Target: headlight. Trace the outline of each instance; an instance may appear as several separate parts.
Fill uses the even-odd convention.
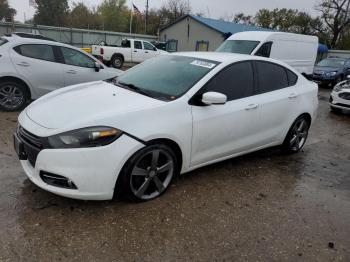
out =
[[[117,129],[109,127],[90,127],[88,128],[78,129],[49,137],[48,140],[49,143],[52,148],[82,148],[103,146],[107,145],[113,142],[122,135],[121,131]]]
[[[326,73],[326,76],[334,76],[338,73],[336,72],[330,72]]]

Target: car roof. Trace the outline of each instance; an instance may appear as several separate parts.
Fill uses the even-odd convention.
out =
[[[257,56],[241,54],[232,53],[214,52],[179,52],[177,53],[172,53],[172,55],[183,56],[201,59],[214,61],[222,63],[230,63],[247,60],[253,60],[268,61],[276,63],[289,67],[284,63],[278,60],[274,60],[274,59]]]

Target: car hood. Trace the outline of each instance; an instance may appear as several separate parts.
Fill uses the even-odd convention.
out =
[[[166,103],[116,86],[103,81],[98,81],[69,87],[60,89],[40,98],[29,106],[26,110],[27,116],[35,123],[43,127],[51,129],[59,129],[77,126],[82,126],[85,124],[93,125],[95,120],[98,120],[104,117],[109,117],[147,109],[159,106]]]
[[[322,73],[333,72],[337,72],[341,71],[341,68],[331,67],[327,67],[315,66],[314,71],[314,73],[320,73],[324,72]]]

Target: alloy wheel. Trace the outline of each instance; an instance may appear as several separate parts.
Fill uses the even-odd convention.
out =
[[[174,160],[172,156],[166,151],[162,149],[156,149],[146,153],[140,157],[132,169],[130,179],[130,183],[131,189],[133,193],[138,199],[145,200],[149,200],[157,197],[163,193],[166,190],[170,183],[174,174]]]
[[[20,107],[23,103],[25,99],[23,91],[18,87],[14,85],[8,84],[5,85],[0,87],[0,106],[8,110],[14,110]]]
[[[290,142],[290,146],[293,151],[297,151],[301,149],[304,145],[306,141],[308,134],[308,130],[309,126],[308,122],[305,119],[301,118],[303,119],[299,119],[295,124],[292,130]]]

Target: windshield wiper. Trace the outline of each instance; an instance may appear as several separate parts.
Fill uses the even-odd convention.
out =
[[[154,96],[149,92],[148,92],[145,90],[136,86],[133,84],[121,82],[118,82],[116,83],[122,87],[125,87],[143,95],[154,98]]]

